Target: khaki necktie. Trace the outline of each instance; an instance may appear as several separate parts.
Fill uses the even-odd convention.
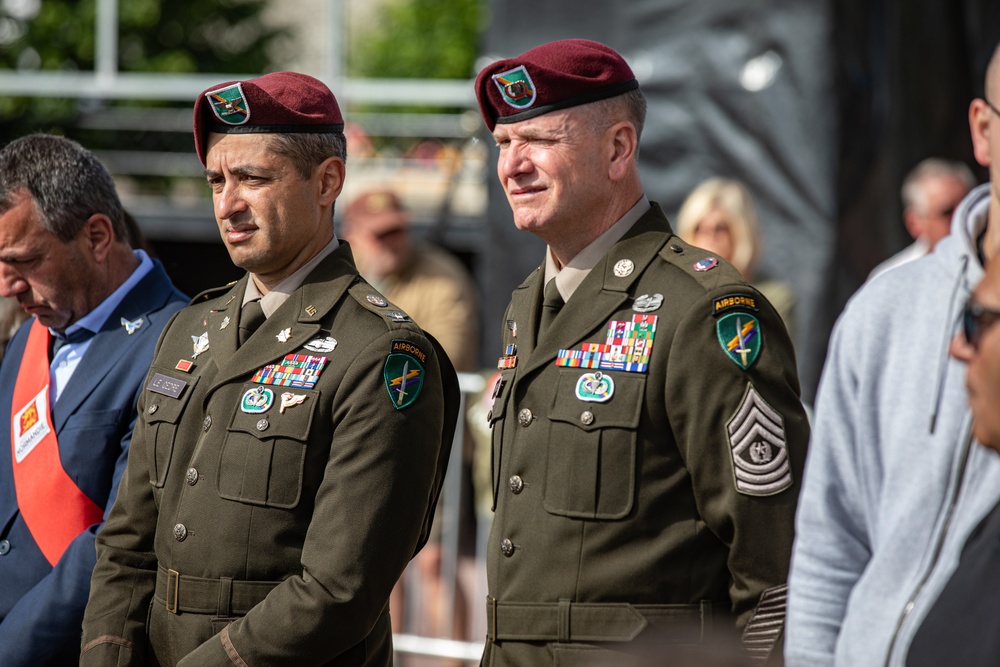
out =
[[[242,308],[240,317],[239,332],[239,344],[243,345],[252,334],[266,319],[259,298],[245,304]]]
[[[557,288],[555,278],[551,278],[546,284],[543,293],[543,298],[538,335],[542,335],[554,319],[563,305],[564,301]]]

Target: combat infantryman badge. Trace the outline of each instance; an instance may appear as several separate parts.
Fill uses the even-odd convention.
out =
[[[636,298],[632,307],[635,312],[642,313],[652,312],[659,309],[662,305],[664,296],[662,294],[656,293],[652,295],[644,294]]]
[[[333,351],[336,347],[338,343],[336,339],[329,336],[319,338],[315,338],[311,340],[304,345],[305,349],[313,352],[322,353],[328,353]]]
[[[768,404],[756,391],[752,384],[748,383],[744,397],[735,414],[726,426],[730,444],[736,487],[739,492],[747,495],[764,496],[779,493],[792,485],[792,474],[787,451],[787,445],[782,416]]]
[[[241,125],[246,123],[250,116],[250,109],[242,90],[240,82],[212,91],[205,94],[216,117],[221,121],[229,125]]]
[[[744,312],[734,312],[720,318],[717,322],[717,333],[720,344],[730,359],[745,371],[755,362],[762,345],[760,325],[756,318]]]

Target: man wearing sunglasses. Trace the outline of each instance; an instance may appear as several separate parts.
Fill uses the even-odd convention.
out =
[[[982,591],[996,591],[1000,583],[1000,562],[996,546],[1000,540],[1000,503],[970,536],[961,554],[960,564],[943,590],[914,637],[906,662],[907,667],[927,667],[950,664],[966,667],[993,666],[1000,662],[1000,616],[995,613],[995,596]],[[1000,327],[992,326],[1000,320],[1000,263],[992,263],[963,311],[963,329],[951,340],[950,355],[967,364],[966,380],[972,417],[972,434],[981,445],[1000,451],[1000,348]]]
[[[798,513],[789,588],[786,657],[788,667],[903,665],[915,631],[957,565],[966,537],[1000,499],[1000,457],[972,443],[962,362],[946,355],[970,291],[982,278],[983,268],[1000,250],[1000,189],[987,183],[971,191],[954,213],[951,231],[929,255],[888,272],[865,285],[851,301],[836,326],[818,393],[814,429]],[[992,183],[1000,184],[1000,111],[1000,55],[994,52],[987,70],[984,96],[970,102],[969,119],[975,159],[990,170]]]

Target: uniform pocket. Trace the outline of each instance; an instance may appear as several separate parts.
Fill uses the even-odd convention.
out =
[[[172,388],[181,387],[176,396],[151,389],[153,382],[147,382],[144,412],[142,416],[148,427],[153,450],[150,460],[150,483],[157,488],[163,488],[171,460],[177,434],[178,423],[199,379],[196,375],[180,380],[169,378],[176,381]],[[154,366],[154,376],[166,376],[157,371]]]
[[[267,408],[261,411],[262,399],[256,398],[248,404],[249,412],[242,407],[234,413],[221,450],[217,481],[217,490],[221,498],[250,504],[281,508],[294,508],[298,503],[301,495],[306,451],[312,418],[320,397],[320,391],[299,389],[284,391],[284,387],[264,386],[272,395]],[[284,404],[283,394],[292,396],[295,403],[283,411],[279,407]],[[244,387],[244,395],[262,386],[248,382]]]
[[[543,506],[550,513],[562,516],[595,519],[619,519],[628,515],[633,506],[635,491],[637,429],[639,424],[645,388],[646,375],[626,373],[604,374],[615,383],[609,397],[599,400],[586,390],[578,391],[579,380],[586,374],[592,377],[597,373],[578,369],[561,369],[549,418],[551,422]]]

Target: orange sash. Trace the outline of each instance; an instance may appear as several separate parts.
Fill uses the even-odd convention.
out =
[[[48,355],[51,332],[36,319],[29,332],[13,393],[11,431],[14,481],[19,510],[40,549],[51,565],[55,566],[71,541],[90,526],[103,520],[103,510],[80,489],[66,472],[62,464],[49,404],[49,389],[50,377]]]

